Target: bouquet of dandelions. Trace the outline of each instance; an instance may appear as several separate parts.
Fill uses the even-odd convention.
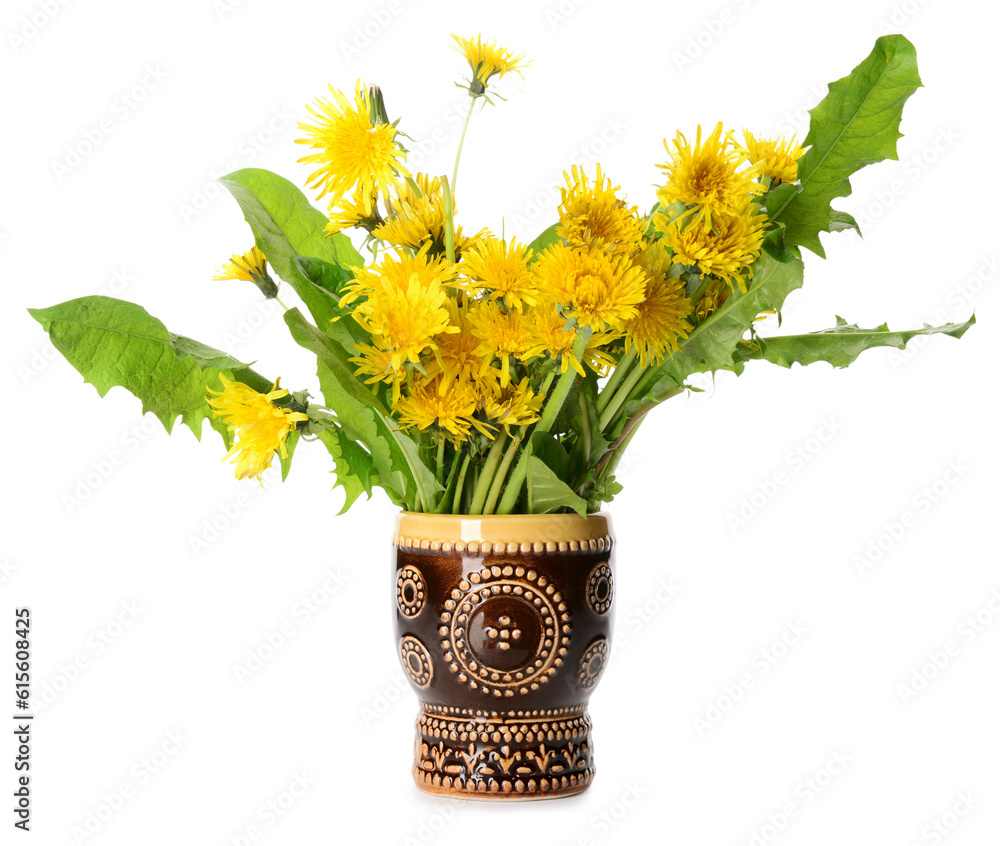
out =
[[[317,356],[322,405],[304,391],[291,392],[220,351],[172,332],[137,305],[105,297],[87,297],[32,312],[58,348],[102,396],[113,386],[125,386],[170,430],[178,416],[199,436],[205,418],[223,436],[240,479],[259,478],[278,455],[284,479],[299,439],[318,441],[329,451],[348,506],[376,486],[408,511],[474,514],[594,512],[620,490],[613,474],[649,410],[688,389],[691,374],[724,370],[741,373],[749,360],[847,365],[869,346],[903,347],[913,335],[941,332],[959,338],[973,322],[899,332],[846,324],[809,334],[762,338],[753,328],[759,316],[780,310],[786,295],[803,284],[802,246],[823,257],[819,233],[859,228],[848,213],[831,208],[831,199],[850,195],[849,176],[864,165],[895,158],[902,104],[920,85],[913,46],[899,35],[879,38],[872,53],[850,75],[831,84],[827,97],[814,109],[804,144],[698,128],[693,143],[680,133],[668,144],[657,201],[647,214],[630,204],[598,166],[594,175],[573,167],[565,176],[558,221],[527,244],[483,229],[470,236],[455,224],[454,192],[465,127],[451,178],[410,172],[399,120],[390,120],[381,91],[358,84],[352,99],[339,91],[307,108],[304,162],[315,167],[308,185],[328,200],[328,214],[319,211],[289,182],[263,169],[240,170],[221,179],[238,201],[254,234],[255,247],[232,259],[218,278],[249,280],[269,299],[279,292],[268,268],[293,289],[307,312],[287,307],[284,318],[292,338]],[[524,58],[478,37],[454,39],[469,65],[469,119],[479,103],[490,103],[498,81],[525,68]],[[366,263],[346,233],[362,229],[371,258]]]

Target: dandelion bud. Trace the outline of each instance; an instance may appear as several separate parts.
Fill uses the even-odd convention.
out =
[[[267,261],[264,255],[255,245],[249,252],[242,254],[233,254],[230,260],[217,275],[213,276],[213,280],[239,280],[250,281],[259,289],[266,299],[276,298],[278,290],[277,285],[267,271]]]

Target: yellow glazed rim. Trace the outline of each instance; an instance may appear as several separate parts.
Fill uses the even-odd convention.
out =
[[[402,512],[397,516],[393,540],[394,547],[405,550],[416,550],[452,554],[481,555],[507,553],[536,554],[559,552],[589,552],[610,550],[614,542],[611,518],[605,511],[582,517],[575,514],[511,515],[455,515]]]

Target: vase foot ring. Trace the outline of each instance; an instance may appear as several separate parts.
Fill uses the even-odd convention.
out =
[[[592,769],[587,778],[579,783],[563,788],[554,789],[550,787],[543,791],[539,786],[529,786],[526,782],[520,793],[514,785],[505,791],[501,787],[494,788],[489,783],[480,789],[476,783],[454,786],[435,785],[421,771],[413,770],[414,781],[419,790],[430,795],[459,800],[491,802],[519,802],[542,801],[569,797],[584,792],[590,785],[594,775]]]
[[[413,778],[418,788],[427,793],[455,798],[511,801],[556,798],[576,794],[588,788],[595,774],[591,749],[591,722],[584,709],[574,712],[540,716],[510,713],[464,719],[422,711],[418,717]]]

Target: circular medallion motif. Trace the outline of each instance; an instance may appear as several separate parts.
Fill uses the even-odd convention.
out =
[[[587,649],[582,658],[579,667],[578,681],[583,689],[589,689],[596,685],[604,670],[608,653],[608,647],[607,640],[603,637],[596,641]]]
[[[547,578],[530,569],[508,565],[480,569],[462,580],[446,602],[439,631],[449,668],[463,684],[497,698],[525,695],[547,682],[563,663],[571,627],[567,607],[561,594]]]
[[[601,562],[595,566],[591,572],[588,580],[587,595],[588,604],[597,614],[604,615],[610,610],[613,599],[613,576],[611,568],[607,562]]]
[[[400,570],[397,577],[397,605],[401,614],[408,618],[416,617],[424,607],[426,594],[426,584],[420,571],[415,567],[408,565]]]
[[[413,684],[420,688],[428,688],[433,677],[433,666],[429,652],[426,648],[417,638],[410,636],[405,636],[402,640],[400,647],[400,655],[403,667]]]

